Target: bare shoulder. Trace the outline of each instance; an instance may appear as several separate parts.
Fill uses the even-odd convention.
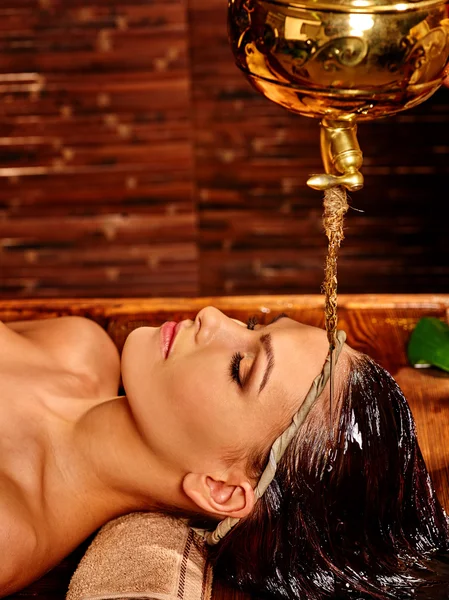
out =
[[[87,339],[88,341],[99,336],[105,336],[109,339],[106,333],[95,321],[84,317],[76,316],[64,316],[62,317],[34,320],[17,321],[4,323],[9,329],[30,339],[43,343],[59,342],[68,335],[71,336],[76,335],[78,339],[83,341]]]
[[[103,379],[112,379],[118,382],[120,371],[120,361],[119,354],[112,340],[102,327],[92,320],[83,317],[73,316],[66,316],[57,318],[32,321],[24,321],[5,323],[6,327],[39,352],[46,362],[50,361],[64,369],[83,376],[96,374],[100,374]]]
[[[40,570],[41,556],[36,529],[30,514],[20,496],[14,489],[14,487],[1,482],[0,487],[0,554],[1,558],[0,579],[0,597],[8,595],[22,588],[32,581]]]

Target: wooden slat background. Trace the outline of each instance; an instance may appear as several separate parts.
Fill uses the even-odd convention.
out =
[[[198,291],[197,217],[193,197],[193,162],[188,35],[185,0],[111,2],[107,0],[82,1],[22,0],[2,0],[0,7],[0,86],[3,98],[0,131],[1,156],[0,185],[2,254],[2,295],[59,296],[161,295],[194,294]]]
[[[305,186],[307,175],[320,169],[318,122],[292,115],[255,94],[235,66],[226,39],[226,0],[1,0],[0,11],[0,297],[97,296],[157,296],[319,292],[325,248],[321,222],[321,195]],[[449,198],[449,90],[441,90],[424,105],[394,118],[360,126],[359,137],[365,156],[365,189],[353,195],[345,242],[340,261],[340,289],[344,292],[449,292],[448,202]]]

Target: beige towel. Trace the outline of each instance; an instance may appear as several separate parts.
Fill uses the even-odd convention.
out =
[[[210,600],[212,588],[212,570],[201,550],[203,543],[184,522],[164,516],[147,513],[132,513],[110,522],[101,529],[86,552],[73,576],[65,600],[151,599],[158,600]]]

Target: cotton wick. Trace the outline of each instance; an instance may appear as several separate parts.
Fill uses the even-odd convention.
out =
[[[338,252],[341,244],[344,239],[344,219],[349,207],[347,200],[347,193],[345,188],[339,186],[331,188],[325,191],[323,220],[325,232],[328,239],[328,250],[325,263],[325,277],[322,286],[322,292],[325,296],[325,326],[329,343],[330,360],[331,364],[330,387],[330,411],[329,415],[330,437],[330,442],[333,442],[332,411],[334,386],[333,377],[333,354],[336,344],[336,335],[338,319],[337,308],[338,301],[337,294],[338,281],[337,276],[337,266]]]
[[[347,193],[345,188],[338,186],[325,191],[323,220],[325,232],[328,239],[328,251],[325,263],[325,277],[322,286],[322,292],[325,296],[325,326],[329,343],[331,350],[335,348],[337,324],[338,319],[337,314],[337,266],[338,252],[341,244],[344,238],[344,219],[349,206],[347,200]]]

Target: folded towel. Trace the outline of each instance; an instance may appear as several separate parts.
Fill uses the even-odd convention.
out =
[[[126,599],[177,600],[210,600],[212,589],[212,570],[205,557],[204,544],[183,521],[150,513],[133,513],[109,522],[100,530],[82,559],[70,582],[66,600],[113,600]]]

